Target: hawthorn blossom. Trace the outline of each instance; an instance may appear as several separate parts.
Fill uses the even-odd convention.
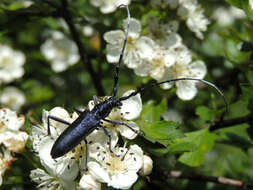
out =
[[[0,145],[3,144],[9,151],[14,152],[20,152],[24,149],[28,136],[26,132],[24,132],[20,131],[20,129],[24,124],[24,117],[22,116],[18,117],[15,112],[7,108],[3,108],[1,109],[0,110]]]
[[[125,5],[129,5],[131,1],[132,0],[90,0],[90,2],[93,6],[98,7],[99,7],[101,12],[104,14],[106,14],[114,12],[119,6],[123,4]]]
[[[25,103],[26,102],[26,98],[23,92],[20,90],[18,88],[9,86],[10,87],[6,87],[2,93],[0,95],[0,103],[11,108],[13,110],[18,111]]]
[[[230,8],[220,7],[216,8],[213,13],[212,18],[214,18],[220,26],[227,26],[232,25],[235,21],[237,19],[241,19],[246,18],[246,15],[243,10],[240,9],[233,6],[228,7]]]
[[[177,10],[177,14],[184,20],[186,20],[186,24],[189,29],[194,32],[196,36],[200,39],[203,39],[204,37],[202,33],[203,32],[207,30],[207,26],[210,22],[204,15],[204,11],[200,5],[198,4],[197,0],[179,0],[179,6]]]
[[[36,153],[40,159],[40,161],[45,170],[39,168],[32,170],[30,175],[31,179],[37,183],[39,183],[38,188],[42,189],[45,187],[49,187],[52,189],[58,189],[56,190],[65,189],[75,189],[74,179],[77,177],[79,171],[78,166],[76,162],[72,157],[71,153],[67,154],[62,157],[55,159],[52,158],[50,154],[53,145],[56,139],[63,131],[67,126],[59,122],[55,121],[50,122],[50,128],[51,136],[48,135],[47,126],[47,118],[49,114],[63,119],[66,121],[71,122],[72,118],[64,108],[56,107],[49,112],[43,111],[42,121],[42,125],[34,126],[33,125],[31,139],[33,142],[33,148]]]
[[[66,37],[65,38],[64,34],[58,31],[52,31],[52,38],[47,39],[45,43],[41,45],[41,51],[44,56],[52,63],[51,68],[56,72],[61,72],[65,70],[70,66],[76,64],[79,60],[78,48],[77,47],[74,42],[73,42]]]
[[[89,161],[88,166],[90,174],[97,180],[103,183],[107,183],[108,185],[118,189],[129,189],[138,178],[137,172],[140,170],[143,165],[143,152],[141,148],[137,145],[132,145],[128,148],[122,147],[116,147],[113,149],[114,155],[109,150],[102,146],[98,143],[94,143],[90,148],[92,149],[90,157],[94,159],[94,161]]]
[[[0,84],[3,83],[8,83],[23,76],[24,72],[23,66],[25,62],[25,56],[22,52],[13,50],[12,48],[6,45],[0,45]]]
[[[11,152],[7,149],[1,147],[0,156],[0,186],[2,185],[3,177],[4,174],[6,170],[10,168],[11,163],[16,160],[11,154]]]
[[[130,68],[136,68],[143,63],[143,60],[151,55],[155,46],[155,42],[150,38],[145,36],[140,36],[141,30],[141,24],[139,20],[132,18],[130,20],[130,25],[128,38],[124,55],[123,60],[125,65]],[[111,63],[117,63],[119,60],[120,55],[124,41],[126,33],[127,24],[127,20],[124,20],[124,31],[120,30],[116,30],[104,33],[104,38],[107,43],[106,48],[107,53],[106,57],[108,62]]]
[[[192,78],[203,79],[206,73],[206,67],[203,61],[199,60],[193,61],[192,63],[192,58],[190,53],[188,49],[184,46],[179,47],[181,48],[176,48],[174,52],[176,58],[175,62],[171,67],[166,70],[166,74],[164,74],[164,76],[160,81],[168,80],[172,79],[181,78],[187,78],[185,77]],[[197,89],[195,85],[196,81],[187,80],[185,81],[179,81],[175,82],[177,88],[176,92],[177,96],[183,100],[191,100],[196,95],[197,91]],[[171,84],[166,84],[162,85],[162,88],[167,89],[171,88],[173,84],[169,83]]]

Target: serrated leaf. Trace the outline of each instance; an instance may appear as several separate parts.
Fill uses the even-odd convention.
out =
[[[144,131],[145,135],[145,138],[154,143],[157,142],[162,144],[166,146],[174,139],[183,137],[183,133],[181,132],[179,128],[179,124],[171,121],[159,121],[151,123],[141,120],[139,123],[139,125],[143,127],[140,128]]]
[[[196,150],[197,148],[197,147],[194,143],[188,142],[184,142],[176,143],[174,142],[173,144],[169,145],[167,149],[170,154],[173,154],[187,152],[192,152]]]
[[[210,121],[214,119],[216,114],[215,115],[215,111],[208,108],[209,107],[202,106],[198,106],[196,110],[196,113],[199,117],[200,115],[200,118],[206,121]]]
[[[199,131],[188,133],[184,134],[186,135],[186,137],[181,139],[182,142],[186,142],[193,143],[197,148],[196,150],[191,152],[187,152],[181,155],[178,160],[183,163],[187,165],[192,167],[196,167],[200,165],[203,161],[204,159],[204,155],[213,147],[217,137],[218,136],[213,133],[211,133],[207,128]]]

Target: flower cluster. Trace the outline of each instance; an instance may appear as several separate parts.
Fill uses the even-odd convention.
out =
[[[25,62],[25,56],[22,52],[13,50],[12,48],[6,45],[0,45],[0,84],[3,83],[8,83],[13,81],[14,80],[23,76],[24,72],[23,66]]]
[[[148,175],[152,169],[152,162],[151,158],[144,154],[141,148],[137,145],[132,145],[128,147],[126,141],[122,147],[118,143],[118,133],[125,139],[134,139],[140,130],[138,125],[134,122],[129,120],[137,118],[142,110],[142,102],[139,94],[122,102],[121,108],[114,109],[106,119],[111,120],[117,120],[125,123],[132,128],[121,125],[117,125],[101,121],[102,124],[110,134],[111,138],[111,143],[108,137],[100,127],[96,129],[86,137],[88,144],[88,171],[85,171],[86,151],[85,143],[81,142],[77,147],[63,156],[56,159],[52,159],[50,153],[52,147],[55,141],[59,136],[68,126],[62,123],[50,119],[50,128],[51,134],[49,137],[47,129],[48,125],[47,119],[49,114],[71,123],[78,117],[77,113],[70,114],[64,109],[60,107],[56,107],[49,111],[44,111],[42,118],[42,125],[32,127],[32,133],[33,149],[38,153],[41,163],[45,170],[39,168],[32,171],[30,176],[32,180],[38,183],[38,187],[42,188],[46,186],[52,189],[75,189],[75,181],[79,180],[79,189],[101,189],[101,183],[106,183],[110,186],[120,189],[128,189],[138,179],[138,171],[140,175]],[[92,110],[94,106],[94,101],[90,101],[86,109]],[[109,97],[99,98],[97,102],[101,102]],[[133,91],[128,91],[122,96],[126,96]],[[81,174],[81,179],[78,178],[79,174]]]
[[[129,68],[133,69],[137,75],[144,77],[149,76],[158,81],[170,80],[171,79],[187,77],[194,78],[203,79],[206,73],[206,68],[204,62],[200,60],[192,60],[192,52],[183,44],[181,36],[177,32],[179,24],[178,21],[174,20],[164,23],[160,23],[156,16],[150,16],[148,23],[150,23],[147,28],[149,33],[145,36],[141,36],[141,23],[137,19],[131,18],[130,22],[129,35],[125,52],[123,59],[125,65]],[[106,47],[107,51],[107,61],[111,63],[116,63],[119,59],[122,45],[125,37],[127,20],[124,20],[124,31],[118,30],[107,32],[104,35],[104,40],[108,43]],[[178,81],[176,84],[178,97],[184,100],[190,100],[196,95],[197,91],[195,85],[196,81]],[[164,84],[161,88],[167,89],[171,88],[172,84]]]
[[[20,131],[20,129],[24,124],[24,117],[22,116],[18,117],[15,112],[10,110],[6,108],[2,108],[1,110],[0,108],[0,141],[1,151],[2,149],[0,156],[0,186],[2,183],[2,175],[4,174],[5,170],[9,168],[11,163],[11,162],[15,160],[11,153],[17,153],[21,152],[24,148],[28,137],[27,133]]]
[[[67,38],[64,34],[58,31],[52,31],[51,34],[52,37],[46,40],[46,41],[41,47],[41,51],[44,56],[49,60],[52,62],[52,69],[56,72],[61,72],[65,70],[70,66],[78,62],[80,57],[78,53],[78,51],[77,47],[74,42],[73,42]]]

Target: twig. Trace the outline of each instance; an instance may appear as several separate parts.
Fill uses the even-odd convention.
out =
[[[90,61],[87,56],[86,51],[82,43],[76,28],[73,22],[72,16],[71,15],[68,9],[68,1],[66,0],[62,0],[62,16],[63,18],[66,22],[70,30],[71,34],[72,37],[76,44],[78,48],[79,53],[81,58],[82,63],[84,64],[88,71],[93,82],[93,83],[98,95],[100,96],[104,96],[105,94],[102,84],[101,79],[97,73],[94,70]]]
[[[215,124],[210,127],[210,131],[219,130],[217,129],[225,128],[240,124],[252,122],[253,120],[253,116],[252,114],[248,114],[247,116],[235,118],[227,120],[220,121],[215,123]]]
[[[234,179],[222,177],[206,176],[204,176],[196,174],[185,174],[180,171],[171,171],[165,175],[169,178],[187,179],[190,180],[205,182],[211,182],[215,183],[220,184],[237,187],[239,187],[246,190],[250,190],[253,189],[253,184],[246,182]]]

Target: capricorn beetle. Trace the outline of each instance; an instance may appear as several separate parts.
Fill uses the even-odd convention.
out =
[[[50,136],[50,125],[49,120],[51,119],[60,122],[69,126],[57,139],[54,144],[51,150],[51,158],[57,158],[63,156],[79,144],[84,139],[86,146],[86,168],[87,170],[88,150],[88,145],[86,139],[87,136],[93,132],[96,128],[102,128],[105,134],[109,139],[109,148],[111,152],[111,137],[105,126],[100,121],[105,121],[114,124],[119,125],[123,125],[129,128],[135,132],[140,134],[141,132],[135,130],[125,123],[120,121],[113,120],[109,120],[105,119],[111,112],[113,108],[118,108],[122,105],[122,101],[143,92],[145,90],[162,84],[167,83],[183,80],[190,80],[199,81],[207,84],[215,88],[223,98],[227,108],[227,104],[225,98],[223,94],[216,85],[202,79],[190,78],[179,78],[150,84],[144,87],[142,87],[126,96],[124,96],[118,99],[116,98],[119,75],[120,64],[122,60],[126,46],[128,36],[130,21],[130,15],[129,11],[128,6],[126,6],[128,15],[127,29],[122,49],[119,60],[116,66],[116,70],[114,78],[113,96],[107,99],[100,103],[98,103],[96,95],[93,98],[95,106],[92,110],[87,109],[83,111],[76,109],[75,110],[79,115],[77,119],[71,123],[54,116],[50,115],[48,117],[48,133]]]

